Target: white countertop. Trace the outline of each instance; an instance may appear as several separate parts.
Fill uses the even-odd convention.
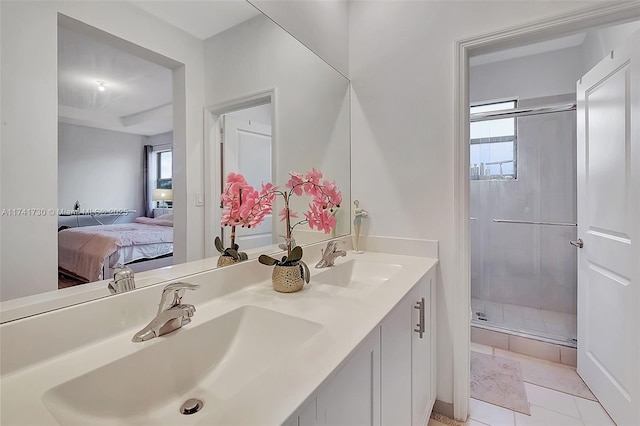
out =
[[[42,401],[42,395],[51,388],[121,358],[156,344],[177,334],[243,306],[250,305],[293,316],[320,324],[322,329],[290,353],[286,360],[261,366],[251,382],[222,403],[204,408],[202,412],[183,418],[185,424],[222,425],[280,425],[335,373],[353,351],[407,293],[438,261],[432,258],[376,253],[354,254],[350,251],[347,257],[336,259],[336,264],[355,258],[368,262],[389,263],[403,265],[399,271],[380,286],[366,290],[345,288],[319,283],[313,278],[325,270],[312,269],[311,282],[300,292],[288,294],[277,293],[271,287],[270,278],[230,291],[219,290],[219,295],[198,303],[196,294],[202,290],[186,294],[183,302],[196,304],[197,311],[190,324],[175,332],[143,343],[131,343],[131,336],[147,323],[135,317],[130,326],[114,334],[69,351],[22,364],[13,359],[3,371],[11,371],[2,375],[2,424],[58,424]],[[28,339],[39,339],[48,330],[30,329],[27,320],[8,337],[28,333]],[[223,271],[211,271],[196,278],[199,283],[206,283],[209,274]],[[154,300],[142,310],[146,316],[158,302]],[[3,357],[11,342],[6,340],[3,332],[2,349]],[[227,273],[239,274],[242,270],[233,265]],[[202,345],[215,345],[214,341],[203,341]],[[114,312],[116,322],[119,314]],[[152,294],[159,293],[159,287]]]

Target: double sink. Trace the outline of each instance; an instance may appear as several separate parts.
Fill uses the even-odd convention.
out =
[[[299,347],[319,333],[324,326],[316,322],[257,306],[243,305],[220,316],[199,322],[197,315],[189,326],[146,343],[138,350],[54,387],[44,393],[43,402],[49,412],[61,424],[195,424],[209,413],[223,408],[226,401],[248,388],[255,379],[272,366],[288,362],[288,357]],[[316,270],[306,291],[311,292],[326,285],[350,289],[359,293],[379,287],[403,268],[398,264],[349,259],[328,268]],[[200,415],[186,416],[179,408],[191,398],[200,400],[199,406],[188,401],[187,413],[200,410]]]

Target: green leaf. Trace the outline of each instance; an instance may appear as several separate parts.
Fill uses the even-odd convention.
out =
[[[303,249],[299,246],[295,246],[291,251],[290,255],[286,258],[286,263],[292,264],[302,259],[303,253]]]
[[[240,256],[240,260],[248,260],[248,256],[247,253],[243,252],[238,252],[239,256]]]
[[[310,279],[310,271],[308,267],[304,261],[301,260],[299,261],[300,265],[302,274],[302,278],[304,279],[306,283],[309,283]]]
[[[220,237],[217,236],[214,241],[214,244],[216,248],[220,253],[224,253],[225,250],[221,240]]]
[[[261,263],[265,265],[271,266],[275,265],[279,263],[278,260],[266,255],[260,255],[258,259],[260,263]]]

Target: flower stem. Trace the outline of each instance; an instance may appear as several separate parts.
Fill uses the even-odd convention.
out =
[[[291,253],[291,233],[290,220],[289,199],[289,195],[291,194],[285,193],[283,195],[285,204],[285,208],[286,216],[285,214],[286,222],[286,239],[287,253],[287,257],[289,257]]]
[[[234,248],[235,243],[236,231],[236,226],[234,225],[232,225],[231,230],[231,236],[230,247],[233,248]],[[241,206],[242,204],[242,187],[240,187],[239,190],[239,201],[238,206]]]

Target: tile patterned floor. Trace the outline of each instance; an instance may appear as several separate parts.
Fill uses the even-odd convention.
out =
[[[576,315],[568,314],[516,305],[493,302],[479,299],[471,299],[471,305],[475,320],[477,312],[484,313],[489,323],[513,330],[531,332],[540,334],[546,337],[557,338],[563,340],[567,338],[575,339],[577,336],[577,319]]]
[[[471,398],[470,407],[470,417],[464,426],[616,426],[599,403],[547,388],[528,383],[524,383],[531,410],[531,416],[529,416]],[[486,346],[472,343],[471,350],[487,354],[493,353],[493,348]],[[427,426],[444,426],[446,425],[431,418]],[[540,368],[546,368],[549,362],[540,362]],[[518,358],[519,354],[511,353],[511,357]]]

